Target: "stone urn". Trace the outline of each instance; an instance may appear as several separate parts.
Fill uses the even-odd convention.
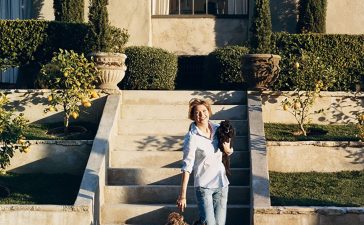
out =
[[[125,61],[127,57],[125,54],[119,53],[114,53],[98,52],[96,53],[91,53],[90,56],[93,57],[94,61],[99,72],[99,81],[98,88],[103,89],[115,90],[119,90],[118,86],[117,86],[119,82],[121,82],[125,75],[126,68]]]
[[[281,58],[279,55],[267,54],[245,54],[242,60],[242,74],[245,82],[247,82],[248,89],[253,90],[265,90],[269,89],[269,86],[274,83],[277,79],[280,71],[279,62]]]

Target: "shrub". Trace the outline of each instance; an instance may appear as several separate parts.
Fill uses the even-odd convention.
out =
[[[272,48],[271,43],[272,28],[271,19],[270,7],[269,0],[256,0],[254,9],[253,14],[252,25],[250,31],[252,32],[250,40],[251,50],[254,53],[270,53]]]
[[[55,54],[50,63],[42,67],[41,74],[39,78],[39,82],[48,87],[51,88],[51,94],[48,99],[50,107],[46,109],[46,112],[51,111],[57,111],[57,107],[58,105],[62,107],[64,111],[64,134],[68,133],[70,115],[76,120],[79,115],[79,102],[85,107],[90,107],[92,102],[88,101],[90,97],[97,97],[97,94],[94,90],[94,85],[97,80],[97,71],[94,63],[88,61],[83,54],[78,54],[73,51],[61,50]]]
[[[125,53],[128,57],[126,60],[126,64],[128,68],[124,79],[120,84],[120,88],[124,89],[141,90],[151,89],[152,90],[173,90],[175,87],[175,82],[177,71],[177,56],[164,50],[159,48],[147,47],[145,46],[141,47],[137,47],[128,47],[125,49]]]
[[[303,52],[312,53],[314,56],[319,57],[321,62],[327,66],[331,66],[336,73],[332,74],[336,82],[332,86],[327,89],[330,91],[354,91],[356,86],[360,81],[361,77],[364,77],[364,51],[358,51],[358,49],[364,49],[364,35],[337,35],[315,34],[298,34],[276,33],[273,35],[276,48],[275,52],[282,56],[280,76],[273,86],[275,90],[294,90],[294,82],[290,76],[289,72],[291,67],[295,62],[293,59],[300,56]],[[306,72],[302,71],[301,76],[307,76]]]
[[[55,18],[56,21],[69,22],[79,22],[79,23],[83,22],[84,18],[84,0],[54,0],[53,5],[54,10]]]
[[[92,0],[90,4],[89,11],[89,15],[90,33],[87,41],[92,44],[91,50],[95,52],[111,52],[110,40],[111,42],[111,32],[108,18],[108,14],[107,10],[108,0]]]
[[[312,32],[313,33],[325,33],[326,31],[326,18],[327,0],[300,0],[298,3],[298,13],[297,32],[300,33]]]
[[[248,48],[240,46],[228,46],[226,47],[218,48],[209,54],[208,61],[208,71],[206,75],[205,83],[208,83],[211,88],[216,89],[241,89],[244,83],[241,70],[242,57],[249,52]]]
[[[8,103],[8,99],[4,93],[0,93],[0,139],[1,143],[0,154],[0,170],[4,170],[10,163],[10,159],[13,157],[16,150],[27,153],[29,150],[30,142],[25,140],[24,136],[25,130],[27,127],[27,123],[28,121],[24,118],[23,114],[15,115],[13,110],[9,110]]]

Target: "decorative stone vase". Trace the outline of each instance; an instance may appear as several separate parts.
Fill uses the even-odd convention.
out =
[[[245,54],[242,60],[242,74],[245,82],[247,82],[248,89],[253,90],[267,90],[271,84],[273,84],[277,80],[280,71],[279,62],[281,58],[279,55],[267,54]]]
[[[92,53],[90,54],[93,58],[97,68],[99,71],[99,78],[100,82],[97,88],[104,89],[115,90],[119,90],[118,86],[117,86],[119,82],[121,82],[125,75],[126,68],[125,61],[127,57],[125,54],[119,53],[114,53],[98,52],[96,53]]]

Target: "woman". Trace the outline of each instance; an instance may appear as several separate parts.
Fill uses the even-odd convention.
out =
[[[212,114],[210,105],[207,101],[199,99],[192,99],[189,104],[189,111],[188,118],[194,121],[191,125],[189,131],[186,135],[184,140],[183,153],[182,178],[180,194],[177,200],[177,207],[183,212],[187,205],[186,196],[188,182],[191,172],[194,171],[194,184],[200,219],[201,224],[214,225],[225,225],[227,207],[228,189],[229,182],[225,172],[224,166],[222,162],[222,153],[218,148],[218,141],[215,134],[216,130],[219,125],[211,123],[209,119]],[[223,143],[224,152],[230,156],[233,152],[229,142]]]

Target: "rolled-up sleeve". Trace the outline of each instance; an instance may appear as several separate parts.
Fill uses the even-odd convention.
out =
[[[188,172],[190,173],[192,172],[195,160],[195,154],[197,147],[193,137],[194,136],[189,133],[185,136],[184,140],[183,151],[183,159],[182,166],[181,170],[184,172]]]

